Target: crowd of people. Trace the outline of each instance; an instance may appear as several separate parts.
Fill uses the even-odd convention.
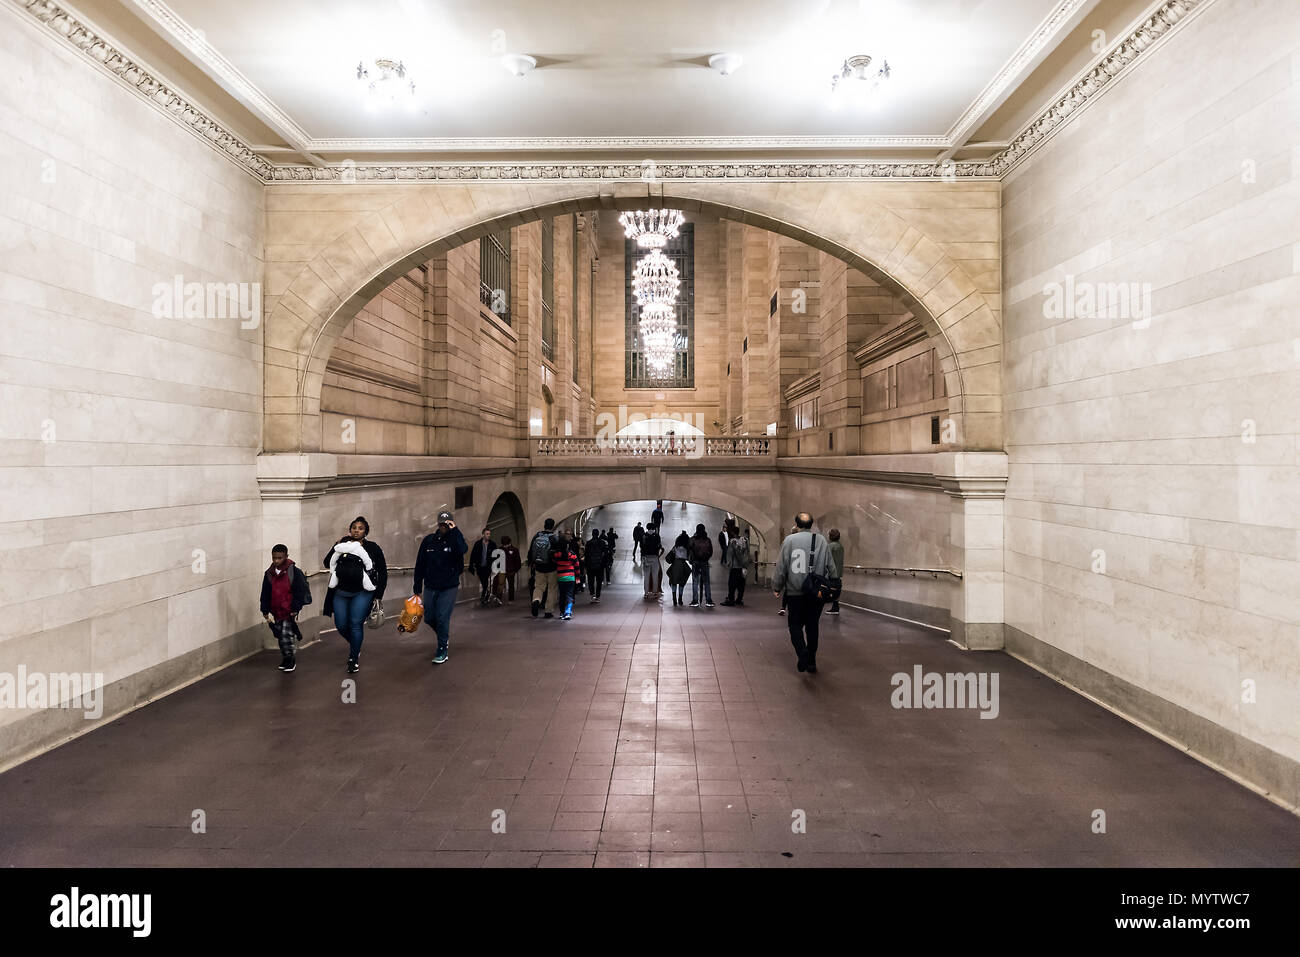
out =
[[[519,572],[527,568],[531,616],[566,621],[572,619],[577,593],[586,590],[591,604],[599,604],[603,587],[611,583],[618,537],[616,530],[592,528],[586,540],[548,517],[522,554],[507,535],[497,542],[485,527],[471,548],[449,512],[440,513],[437,528],[420,542],[411,589],[438,641],[433,664],[446,663],[449,654],[450,620],[467,570],[478,577],[480,605],[509,605],[516,600]],[[748,529],[727,518],[716,537],[717,549],[703,522],[689,535],[684,528],[670,543],[665,536],[663,502],[658,500],[645,525],[638,521],[631,533],[633,566],[640,566],[645,601],[662,601],[665,574],[674,607],[684,607],[686,584],[691,583],[690,608],[713,608],[711,564],[716,560],[726,574],[727,595],[723,607],[743,607],[747,576],[755,561]],[[812,516],[802,511],[782,544],[771,581],[787,623],[800,672],[817,673],[818,622],[826,604],[836,616],[845,553],[836,528],[824,537],[812,531]],[[331,573],[323,607],[348,645],[347,673],[357,674],[366,618],[382,603],[388,577],[383,549],[369,539],[370,526],[364,517],[357,517],[324,557],[323,566]],[[296,667],[295,644],[303,639],[296,622],[302,608],[312,600],[306,577],[289,557],[285,545],[276,545],[262,584],[261,610],[282,651],[281,671],[292,672]]]

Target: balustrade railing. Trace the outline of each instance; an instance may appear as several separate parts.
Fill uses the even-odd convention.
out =
[[[545,436],[531,438],[534,456],[592,456],[611,457],[678,456],[690,458],[711,457],[771,457],[775,448],[773,439],[766,437],[730,437],[628,436],[622,437]]]

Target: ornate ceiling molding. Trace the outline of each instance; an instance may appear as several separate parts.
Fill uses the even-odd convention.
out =
[[[9,0],[10,4],[21,9],[54,34],[68,43],[89,60],[119,80],[135,93],[252,174],[265,182],[269,181],[274,166],[158,77],[148,66],[120,50],[112,39],[102,34],[67,10],[50,0]]]
[[[647,180],[645,166],[631,163],[542,163],[342,164],[326,167],[272,164],[163,81],[148,66],[120,50],[112,40],[52,0],[7,0],[10,7],[23,11],[154,106],[265,183],[320,182],[326,183],[425,182],[433,180],[524,181],[567,180],[615,181],[704,180],[918,180],[999,179],[1018,166],[1118,78],[1214,0],[1165,0],[1061,93],[994,158],[977,162],[867,162],[851,163],[786,161],[742,162],[679,162],[654,165],[654,180]],[[139,0],[144,6],[163,6]]]
[[[1185,23],[1195,14],[1209,6],[1214,0],[1167,0],[1158,5],[1129,35],[1116,43],[1093,65],[1089,67],[1013,138],[1007,148],[994,159],[999,175],[1004,176],[1019,165],[1052,136],[1068,120],[1096,99],[1114,80],[1128,72],[1136,62],[1164,43],[1177,27]]]
[[[1061,0],[1028,39],[1027,39],[955,122],[947,133],[945,147],[966,142],[967,137],[986,116],[989,111],[1015,86],[1032,67],[1037,57],[1082,8],[1097,0]]]
[[[951,145],[946,137],[937,135],[893,136],[853,135],[826,136],[623,136],[567,137],[365,138],[360,139],[336,138],[308,139],[304,145],[313,152],[330,153],[544,151],[631,151],[807,149],[942,149]]]

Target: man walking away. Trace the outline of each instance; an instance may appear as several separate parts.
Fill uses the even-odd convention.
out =
[[[288,674],[296,669],[295,641],[301,642],[302,636],[297,624],[298,615],[304,605],[312,602],[308,584],[303,573],[288,556],[287,546],[278,543],[272,549],[271,564],[265,572],[260,597],[260,609],[277,640],[283,658],[278,669]]]
[[[604,568],[605,578],[605,583],[608,584],[612,582],[612,571],[615,555],[618,535],[614,529],[610,527],[607,531],[605,536],[607,549]]]
[[[698,608],[702,596],[706,607],[712,608],[710,577],[709,561],[713,554],[713,545],[705,529],[704,524],[699,523],[691,542],[692,586],[692,598],[691,607]]]
[[[437,652],[432,660],[434,664],[444,663],[448,658],[451,616],[455,606],[468,545],[449,512],[441,512],[436,531],[425,537],[419,548],[414,570],[413,595],[420,596],[427,585],[432,594],[423,601],[426,619],[437,635]]]
[[[658,500],[652,514],[649,524],[653,526],[657,529],[662,529],[664,518],[664,513],[662,507],[662,500]]]
[[[775,596],[784,598],[791,641],[797,655],[797,671],[816,673],[816,656],[818,645],[818,622],[824,603],[803,593],[804,580],[810,572],[823,577],[829,577],[830,563],[829,544],[823,537],[812,532],[812,516],[802,511],[795,519],[796,531],[783,542],[773,578],[773,588]]]
[[[492,557],[498,546],[491,539],[490,529],[486,527],[481,530],[481,538],[475,542],[470,557],[470,564],[479,578],[481,587],[480,605],[488,605],[491,589]]]
[[[828,533],[830,562],[832,566],[829,577],[842,580],[844,568],[844,548],[840,540],[840,531],[833,527]],[[827,613],[831,615],[840,615],[838,593]]]
[[[637,522],[632,534],[634,542],[632,557],[635,564],[645,532],[641,522]]]
[[[651,524],[646,529],[642,544],[643,577],[645,593],[644,597],[648,599],[661,594],[662,576],[662,564],[660,558],[663,552],[658,526]]]
[[[542,602],[538,595],[545,595],[546,603],[545,618],[553,618],[558,601],[558,590],[556,578],[556,568],[552,555],[557,539],[554,529],[555,523],[553,519],[547,518],[544,523],[544,528],[533,537],[528,550],[527,562],[532,572],[531,612],[533,617],[537,617]]]
[[[593,529],[591,539],[587,542],[584,562],[590,587],[590,604],[599,603],[606,552],[606,543],[597,530]]]
[[[722,605],[743,607],[743,598],[746,582],[746,575],[752,562],[749,549],[748,530],[734,536],[729,540],[727,561],[728,571],[728,596]]]

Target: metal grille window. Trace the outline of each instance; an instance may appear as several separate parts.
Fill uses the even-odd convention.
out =
[[[677,333],[673,375],[665,379],[652,378],[641,349],[639,334],[639,311],[632,285],[633,269],[643,253],[633,240],[625,240],[625,307],[626,323],[625,388],[694,388],[694,279],[693,224],[687,223],[681,227],[679,236],[664,247],[663,252],[676,266],[681,277],[676,309]]]
[[[555,357],[554,282],[554,237],[553,218],[545,217],[542,222],[541,270],[542,290],[542,355],[546,359],[554,363]]]
[[[490,310],[503,322],[509,325],[511,321],[510,308],[510,230],[504,230],[480,238],[480,299],[483,306]]]

